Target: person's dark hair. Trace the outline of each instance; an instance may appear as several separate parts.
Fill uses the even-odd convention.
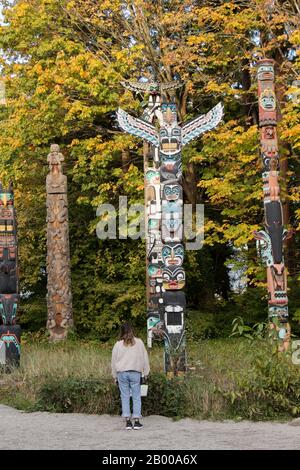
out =
[[[134,333],[131,325],[127,322],[126,322],[121,325],[119,340],[123,340],[125,346],[133,346],[135,343],[134,337]]]

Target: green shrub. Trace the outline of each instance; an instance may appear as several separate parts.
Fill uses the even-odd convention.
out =
[[[86,380],[68,377],[63,379],[53,380],[43,383],[37,393],[37,400],[34,408],[41,411],[64,412],[70,413],[75,412],[79,412],[103,414],[117,414],[119,411],[119,395],[117,386],[107,379],[97,380]]]
[[[121,410],[119,391],[118,386],[113,383],[110,379],[88,380],[69,378],[52,380],[41,385],[37,393],[37,399],[34,409],[41,411],[64,412],[80,412],[102,414],[120,414]],[[149,380],[149,392],[147,397],[143,398],[143,415],[157,414],[170,417],[181,416],[182,412],[182,405],[185,401],[184,397],[185,383],[184,379],[176,378],[172,380],[168,380],[164,374],[153,374]]]
[[[248,370],[244,371],[239,370],[235,375],[234,379],[235,385],[229,389],[218,389],[218,391],[226,400],[229,414],[235,417],[241,417],[245,419],[262,420],[285,418],[288,416],[300,416],[300,371],[291,361],[290,353],[285,353],[278,354],[275,347],[265,342],[260,348],[254,358],[252,365]]]

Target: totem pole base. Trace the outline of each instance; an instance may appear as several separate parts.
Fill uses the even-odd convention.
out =
[[[182,350],[181,352],[176,355],[171,356],[169,352],[165,350],[164,357],[164,367],[167,377],[168,378],[172,378],[178,376],[182,376],[185,374],[186,370],[186,350]]]
[[[18,325],[0,325],[0,363],[6,372],[10,371],[10,368],[20,366],[20,351],[21,331],[21,327]]]
[[[278,345],[278,352],[287,352],[290,346],[291,332],[291,328],[289,323],[282,323],[279,325],[270,321],[269,328],[271,332],[276,331],[276,336],[274,339],[277,341]]]
[[[58,342],[67,339],[68,331],[67,329],[62,327],[57,326],[53,329],[50,329],[49,332],[49,341],[52,342]]]

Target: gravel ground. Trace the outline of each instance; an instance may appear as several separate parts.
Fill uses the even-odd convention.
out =
[[[25,450],[34,449],[98,450],[129,449],[157,450],[214,449],[300,449],[300,419],[296,419],[289,423],[259,422],[244,421],[236,423],[232,421],[216,422],[187,419],[176,421],[160,416],[151,416],[143,419],[144,429],[125,431],[123,421],[120,417],[105,415],[63,414],[42,412],[28,413],[14,409],[0,404],[0,421],[1,429],[6,431],[1,433],[0,450],[17,449]]]

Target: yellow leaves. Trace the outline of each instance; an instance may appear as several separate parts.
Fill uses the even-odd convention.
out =
[[[214,81],[210,81],[206,84],[205,89],[208,92],[219,94],[223,94],[221,93],[227,94],[231,94],[235,93],[235,92],[230,85],[231,84],[223,83],[218,83]]]
[[[300,30],[298,29],[296,30],[291,34],[290,38],[290,42],[295,45],[300,45]]]
[[[202,180],[198,182],[198,187],[206,188],[210,196],[210,200],[213,204],[221,201],[221,200],[228,197],[232,194],[233,188],[231,184],[228,180],[221,178],[212,178],[208,180]]]
[[[257,230],[257,224],[252,226],[248,224],[244,223],[240,223],[236,225],[230,225],[224,232],[224,238],[225,240],[233,242],[234,246],[238,247],[243,246],[250,242],[253,238],[253,232],[256,228]]]
[[[215,40],[215,35],[212,33],[204,33],[202,34],[200,33],[196,35],[192,35],[187,38],[187,45],[189,46],[198,45],[202,44],[200,45],[202,46],[206,44],[209,45],[209,44],[214,42]]]

